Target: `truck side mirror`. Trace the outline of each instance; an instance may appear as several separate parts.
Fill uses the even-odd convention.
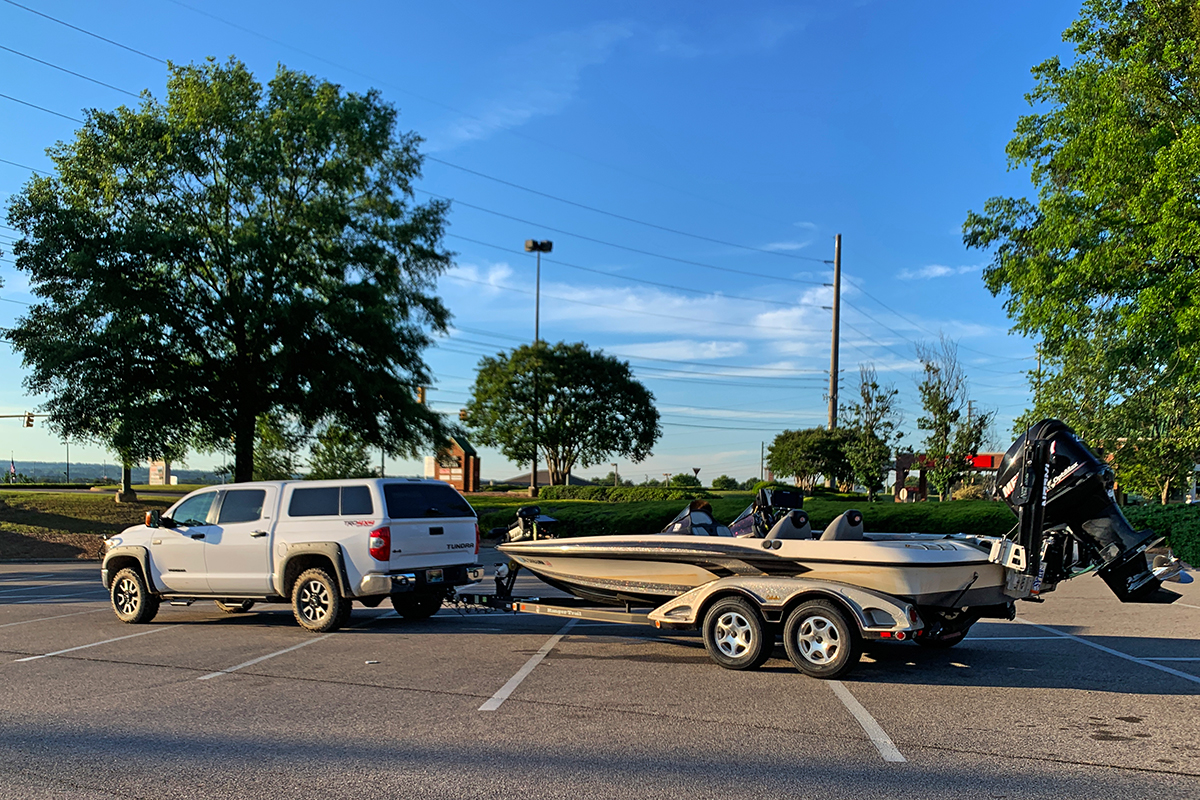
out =
[[[161,521],[161,513],[157,508],[146,512],[145,521],[145,526],[149,528],[156,528],[160,527]]]

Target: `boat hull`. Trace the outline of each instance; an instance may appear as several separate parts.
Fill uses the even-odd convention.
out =
[[[966,543],[944,540],[834,541],[800,540],[782,541],[778,549],[765,549],[760,539],[659,535],[652,537],[585,537],[504,544],[499,550],[550,585],[591,601],[615,604],[656,605],[721,577],[793,576],[857,586],[908,600],[916,605],[940,607],[965,607],[1006,603],[1004,567],[988,562],[986,553]]]

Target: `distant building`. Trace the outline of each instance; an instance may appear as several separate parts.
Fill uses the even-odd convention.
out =
[[[530,473],[524,473],[522,474],[502,481],[502,483],[519,486],[528,486],[530,483]],[[550,480],[550,472],[547,470],[539,470],[537,474],[537,483],[538,487],[551,485]],[[592,485],[594,482],[568,475],[566,483],[573,486]]]
[[[476,451],[465,438],[451,437],[449,448],[425,459],[425,477],[431,477],[449,483],[461,492],[478,492],[480,487],[480,460]]]
[[[165,461],[152,461],[150,465],[148,485],[172,485],[178,483],[172,477],[170,463]]]

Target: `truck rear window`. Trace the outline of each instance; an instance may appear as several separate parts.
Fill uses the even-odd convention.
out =
[[[435,517],[474,517],[475,513],[465,499],[453,488],[445,484],[423,483],[394,483],[384,485],[384,496],[387,507],[388,517],[394,519],[426,518]]]
[[[297,488],[293,491],[288,508],[288,516],[293,517],[324,516],[339,516],[339,496],[340,498],[340,514],[362,516],[375,514],[369,487],[365,486],[350,486],[340,487],[325,487]]]

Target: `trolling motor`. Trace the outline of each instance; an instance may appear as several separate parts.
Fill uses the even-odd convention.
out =
[[[1024,574],[1031,595],[1092,565],[1121,602],[1143,602],[1161,587],[1161,582],[1149,566],[1144,551],[1161,538],[1152,530],[1135,531],[1114,501],[1114,473],[1063,422],[1049,418],[1034,425],[1012,445],[1003,458],[997,477],[997,492],[1019,518],[1019,542],[1027,553]]]

